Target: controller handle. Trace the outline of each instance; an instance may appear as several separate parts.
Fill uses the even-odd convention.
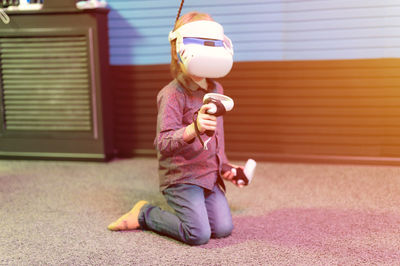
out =
[[[203,99],[203,103],[205,104],[209,104],[212,106],[205,113],[210,114],[218,117],[224,114],[228,111],[232,110],[234,104],[233,100],[229,97],[225,95],[216,93],[206,93]],[[210,137],[214,135],[214,131],[210,130],[206,130],[206,135]]]
[[[225,107],[224,106],[221,102],[222,101],[213,98],[209,98],[204,101],[204,104],[209,104],[212,106],[205,112],[208,114],[210,114],[218,117],[219,116],[223,115],[226,111]],[[209,135],[209,137],[213,136],[215,132],[212,130],[206,130],[205,132],[208,137]]]

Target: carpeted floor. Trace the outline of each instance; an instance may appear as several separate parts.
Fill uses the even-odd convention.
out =
[[[233,214],[235,227],[233,234],[229,238],[211,241],[203,246],[191,247],[153,233],[144,231],[110,232],[105,228],[109,223],[131,208],[137,200],[144,199],[168,209],[162,196],[158,191],[157,160],[152,158],[118,159],[108,163],[0,160],[0,265],[361,265],[400,265],[400,167],[273,163],[259,163],[254,180],[249,187],[239,189],[229,184],[227,194]]]

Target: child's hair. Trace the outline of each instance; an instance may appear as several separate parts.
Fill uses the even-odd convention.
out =
[[[209,14],[197,12],[198,11],[194,11],[187,13],[179,18],[176,22],[175,24],[174,31],[185,24],[191,22],[201,20],[213,20],[211,16]],[[176,49],[176,39],[172,41],[171,42],[171,60],[170,69],[172,77],[175,78],[181,73],[182,73],[182,70],[179,64]]]

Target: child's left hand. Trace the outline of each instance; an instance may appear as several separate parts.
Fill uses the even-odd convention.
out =
[[[234,181],[234,177],[235,177],[233,172],[229,170],[229,171],[224,172],[222,176],[224,179],[230,181],[238,187],[241,188],[245,186],[246,185],[240,184],[239,185],[235,179]],[[229,163],[230,164],[227,164],[233,168],[241,168],[243,171],[244,167],[235,165]]]

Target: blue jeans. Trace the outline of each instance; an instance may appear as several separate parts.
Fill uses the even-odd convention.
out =
[[[139,216],[139,222],[142,229],[151,230],[160,234],[168,236],[191,245],[201,245],[207,243],[210,238],[217,238],[226,237],[230,235],[233,229],[232,217],[228,203],[224,193],[216,183],[212,191],[195,185],[187,184],[177,184],[167,188],[163,192],[168,204],[175,210],[175,213],[168,212],[163,210],[158,207],[147,204],[141,210]]]

